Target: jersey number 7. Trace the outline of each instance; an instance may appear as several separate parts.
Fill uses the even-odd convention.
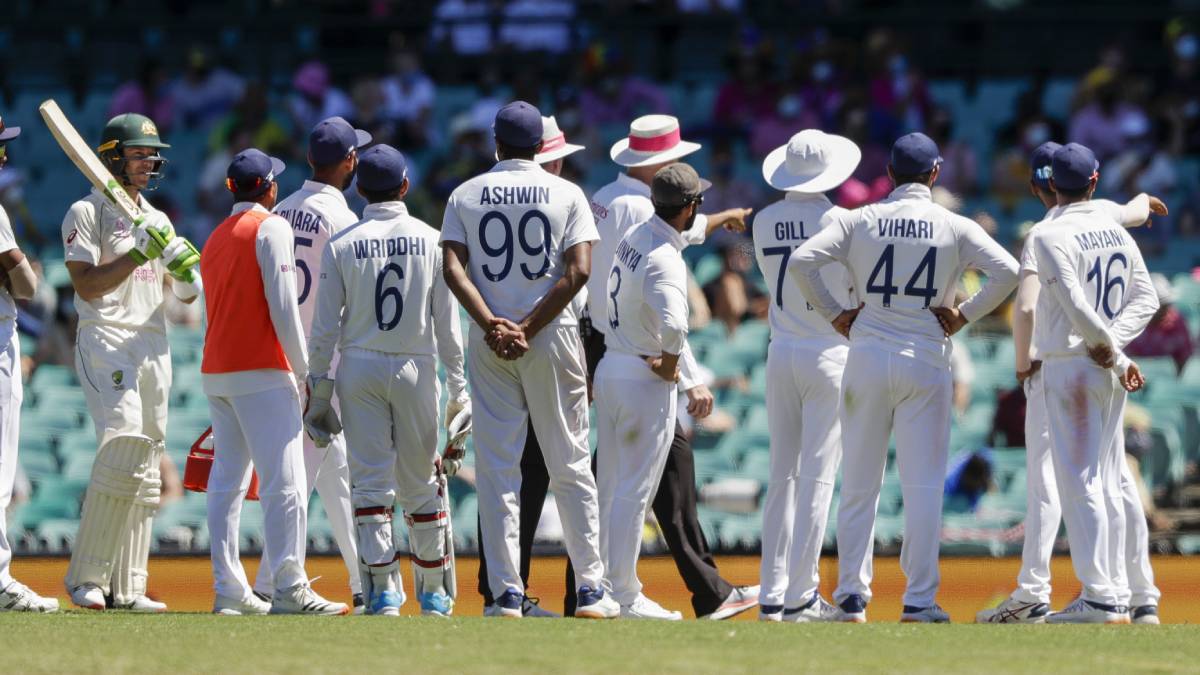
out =
[[[933,287],[936,265],[936,247],[930,247],[915,269],[904,290],[906,296],[924,298],[924,308],[928,308],[939,291]],[[890,308],[892,296],[898,294],[899,290],[893,283],[894,244],[888,244],[884,250],[870,275],[866,287],[868,293],[883,295],[882,305]],[[916,281],[924,275],[924,287],[916,287]],[[878,282],[881,273],[883,277],[881,286]]]

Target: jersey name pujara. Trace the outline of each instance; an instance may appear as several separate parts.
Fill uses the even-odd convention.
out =
[[[619,245],[614,258],[632,271],[636,271],[644,255],[629,245],[628,240],[622,240]]]
[[[1115,228],[1105,230],[1076,233],[1073,238],[1084,252],[1119,247],[1126,243],[1126,234],[1123,229]]]
[[[484,186],[481,192],[479,203],[500,205],[507,204],[545,204],[550,203],[550,188],[545,186]]]
[[[287,220],[292,226],[294,230],[302,232],[314,234],[320,232],[323,219],[322,215],[309,211],[297,209],[279,210],[275,213]]]
[[[355,259],[359,260],[374,258],[410,255],[427,255],[426,240],[420,237],[395,237],[393,238],[384,238],[356,240],[352,242]]]
[[[895,237],[933,239],[933,225],[931,221],[902,218],[879,218],[878,223],[878,232],[880,237]]]

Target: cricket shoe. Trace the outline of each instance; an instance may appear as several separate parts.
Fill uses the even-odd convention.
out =
[[[70,589],[69,594],[72,603],[78,607],[86,609],[97,610],[102,610],[106,609],[106,605],[105,596],[102,590],[94,584],[84,584]]]
[[[484,616],[489,617],[512,618],[521,618],[523,615],[522,608],[523,594],[511,589],[509,589],[493,602],[493,604],[485,608]]]
[[[402,605],[406,602],[406,598],[402,592],[396,590],[386,589],[372,595],[370,606],[370,614],[380,616],[388,616],[399,617]]]
[[[1127,608],[1119,605],[1112,605],[1087,601],[1080,597],[1061,611],[1049,613],[1045,622],[1055,624],[1070,624],[1074,623],[1093,624],[1129,624],[1131,620]]]
[[[759,605],[759,611],[758,620],[764,622],[781,622],[783,619],[784,605]]]
[[[58,600],[53,598],[45,598],[17,581],[13,580],[9,585],[0,591],[0,612],[14,612],[53,613],[58,611],[59,607]]]
[[[526,595],[522,602],[522,612],[524,617],[529,618],[561,618],[561,615],[546,609],[540,607],[538,598],[534,598]]]
[[[721,605],[711,613],[698,618],[713,620],[722,620],[731,618],[757,605],[760,586],[741,586],[733,588],[730,593]]]
[[[286,614],[333,616],[349,614],[350,609],[346,604],[327,601],[312,589],[308,583],[301,583],[289,588],[275,591],[269,613],[273,615]]]
[[[575,613],[575,618],[594,619],[612,619],[624,614],[623,608],[607,593],[601,589],[593,589],[587,585],[579,587],[577,594],[577,607]]]
[[[919,607],[904,605],[901,614],[900,623],[950,623],[950,616],[939,606],[936,604],[926,607]]]
[[[271,607],[270,603],[264,601],[252,592],[243,599],[235,599],[220,595],[216,596],[214,604],[213,613],[219,615],[228,616],[267,615]]]
[[[1017,624],[1039,624],[1044,623],[1049,612],[1049,607],[1046,603],[1038,602],[1029,602],[1010,597],[996,607],[985,609],[978,612],[976,616],[976,623]]]
[[[167,604],[153,600],[143,594],[128,603],[124,604],[117,604],[112,596],[106,596],[106,608],[134,613],[144,613],[148,614],[163,613],[167,611]]]
[[[1158,609],[1156,605],[1139,605],[1131,608],[1131,619],[1133,624],[1152,625],[1160,625],[1158,613]]]
[[[682,614],[677,611],[667,610],[654,601],[640,593],[630,605],[622,605],[620,609],[620,616],[624,619],[643,619],[673,621],[682,621]]]
[[[839,620],[840,610],[820,596],[819,592],[814,592],[812,598],[803,606],[785,609],[782,614],[782,621],[796,623],[821,622],[835,622]]]
[[[445,593],[439,592],[425,592],[418,595],[419,604],[421,609],[421,614],[427,616],[434,616],[446,618],[450,616],[452,612],[454,603],[452,599]]]
[[[860,623],[866,623],[866,603],[860,594],[851,594],[841,601],[834,616],[831,620],[835,622]]]
[[[359,615],[363,615],[366,608],[362,592],[352,594],[352,614]]]

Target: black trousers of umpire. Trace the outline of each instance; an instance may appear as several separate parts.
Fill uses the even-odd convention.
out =
[[[676,422],[675,434],[652,507],[677,568],[692,597],[693,610],[697,616],[704,616],[716,610],[732,592],[733,586],[720,576],[698,518],[694,460],[691,444],[680,424]],[[527,587],[533,539],[548,488],[549,478],[540,449],[531,428],[521,461],[522,483],[520,498],[520,528],[521,577]],[[586,349],[589,374],[593,374],[605,351],[604,334],[591,329],[586,320],[581,323],[581,332]],[[576,593],[573,568],[568,560],[566,579],[565,615],[572,616],[576,606]],[[487,606],[493,603],[487,580],[486,563],[481,546],[480,553],[479,590]],[[593,458],[593,474],[597,467]]]

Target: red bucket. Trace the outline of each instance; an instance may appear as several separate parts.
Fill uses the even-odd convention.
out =
[[[206,438],[210,436],[213,430],[209,426],[193,444],[186,460],[183,483],[185,489],[195,492],[206,492],[214,458],[214,450],[200,447]],[[246,499],[251,500],[258,500],[258,480],[256,472],[252,472],[250,484],[247,492]]]

